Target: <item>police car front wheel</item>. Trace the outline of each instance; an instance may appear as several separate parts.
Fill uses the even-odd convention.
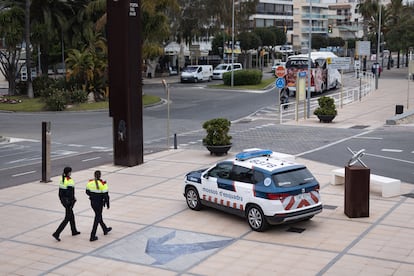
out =
[[[248,208],[247,213],[247,219],[248,223],[252,230],[260,232],[265,231],[268,227],[268,223],[265,218],[262,210],[258,206],[254,205],[253,205]]]
[[[195,210],[197,211],[201,209],[202,205],[201,205],[199,196],[197,191],[194,187],[190,187],[186,189],[185,195],[187,204],[190,209]]]

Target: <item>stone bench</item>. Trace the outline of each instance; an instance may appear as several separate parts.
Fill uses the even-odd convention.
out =
[[[398,196],[401,194],[400,190],[401,182],[400,180],[373,174],[370,174],[370,184],[376,186],[380,186],[382,194],[382,197],[389,197]],[[339,169],[335,169],[331,171],[331,185],[337,185],[344,184],[345,180],[345,171],[344,167]]]

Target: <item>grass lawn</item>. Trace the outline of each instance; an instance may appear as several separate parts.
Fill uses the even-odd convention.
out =
[[[17,103],[2,103],[0,97],[0,111],[25,112],[36,112],[45,111],[45,105],[42,98],[30,99],[24,96],[4,96],[8,99],[12,99],[18,101],[22,101]],[[66,111],[82,111],[93,110],[108,109],[109,101],[102,101],[104,102],[84,103],[67,107]],[[155,104],[161,100],[159,97],[150,95],[143,95],[143,105],[145,106]]]

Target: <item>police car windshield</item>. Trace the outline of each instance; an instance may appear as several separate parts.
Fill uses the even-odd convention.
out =
[[[272,179],[276,186],[281,187],[292,187],[305,184],[314,181],[315,179],[314,177],[308,169],[304,168],[301,168],[293,170],[277,173],[272,175]]]

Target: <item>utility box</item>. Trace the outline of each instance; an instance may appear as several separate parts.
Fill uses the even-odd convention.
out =
[[[359,166],[345,166],[345,194],[344,213],[350,218],[369,217],[369,202],[370,180],[370,169],[365,167]]]

